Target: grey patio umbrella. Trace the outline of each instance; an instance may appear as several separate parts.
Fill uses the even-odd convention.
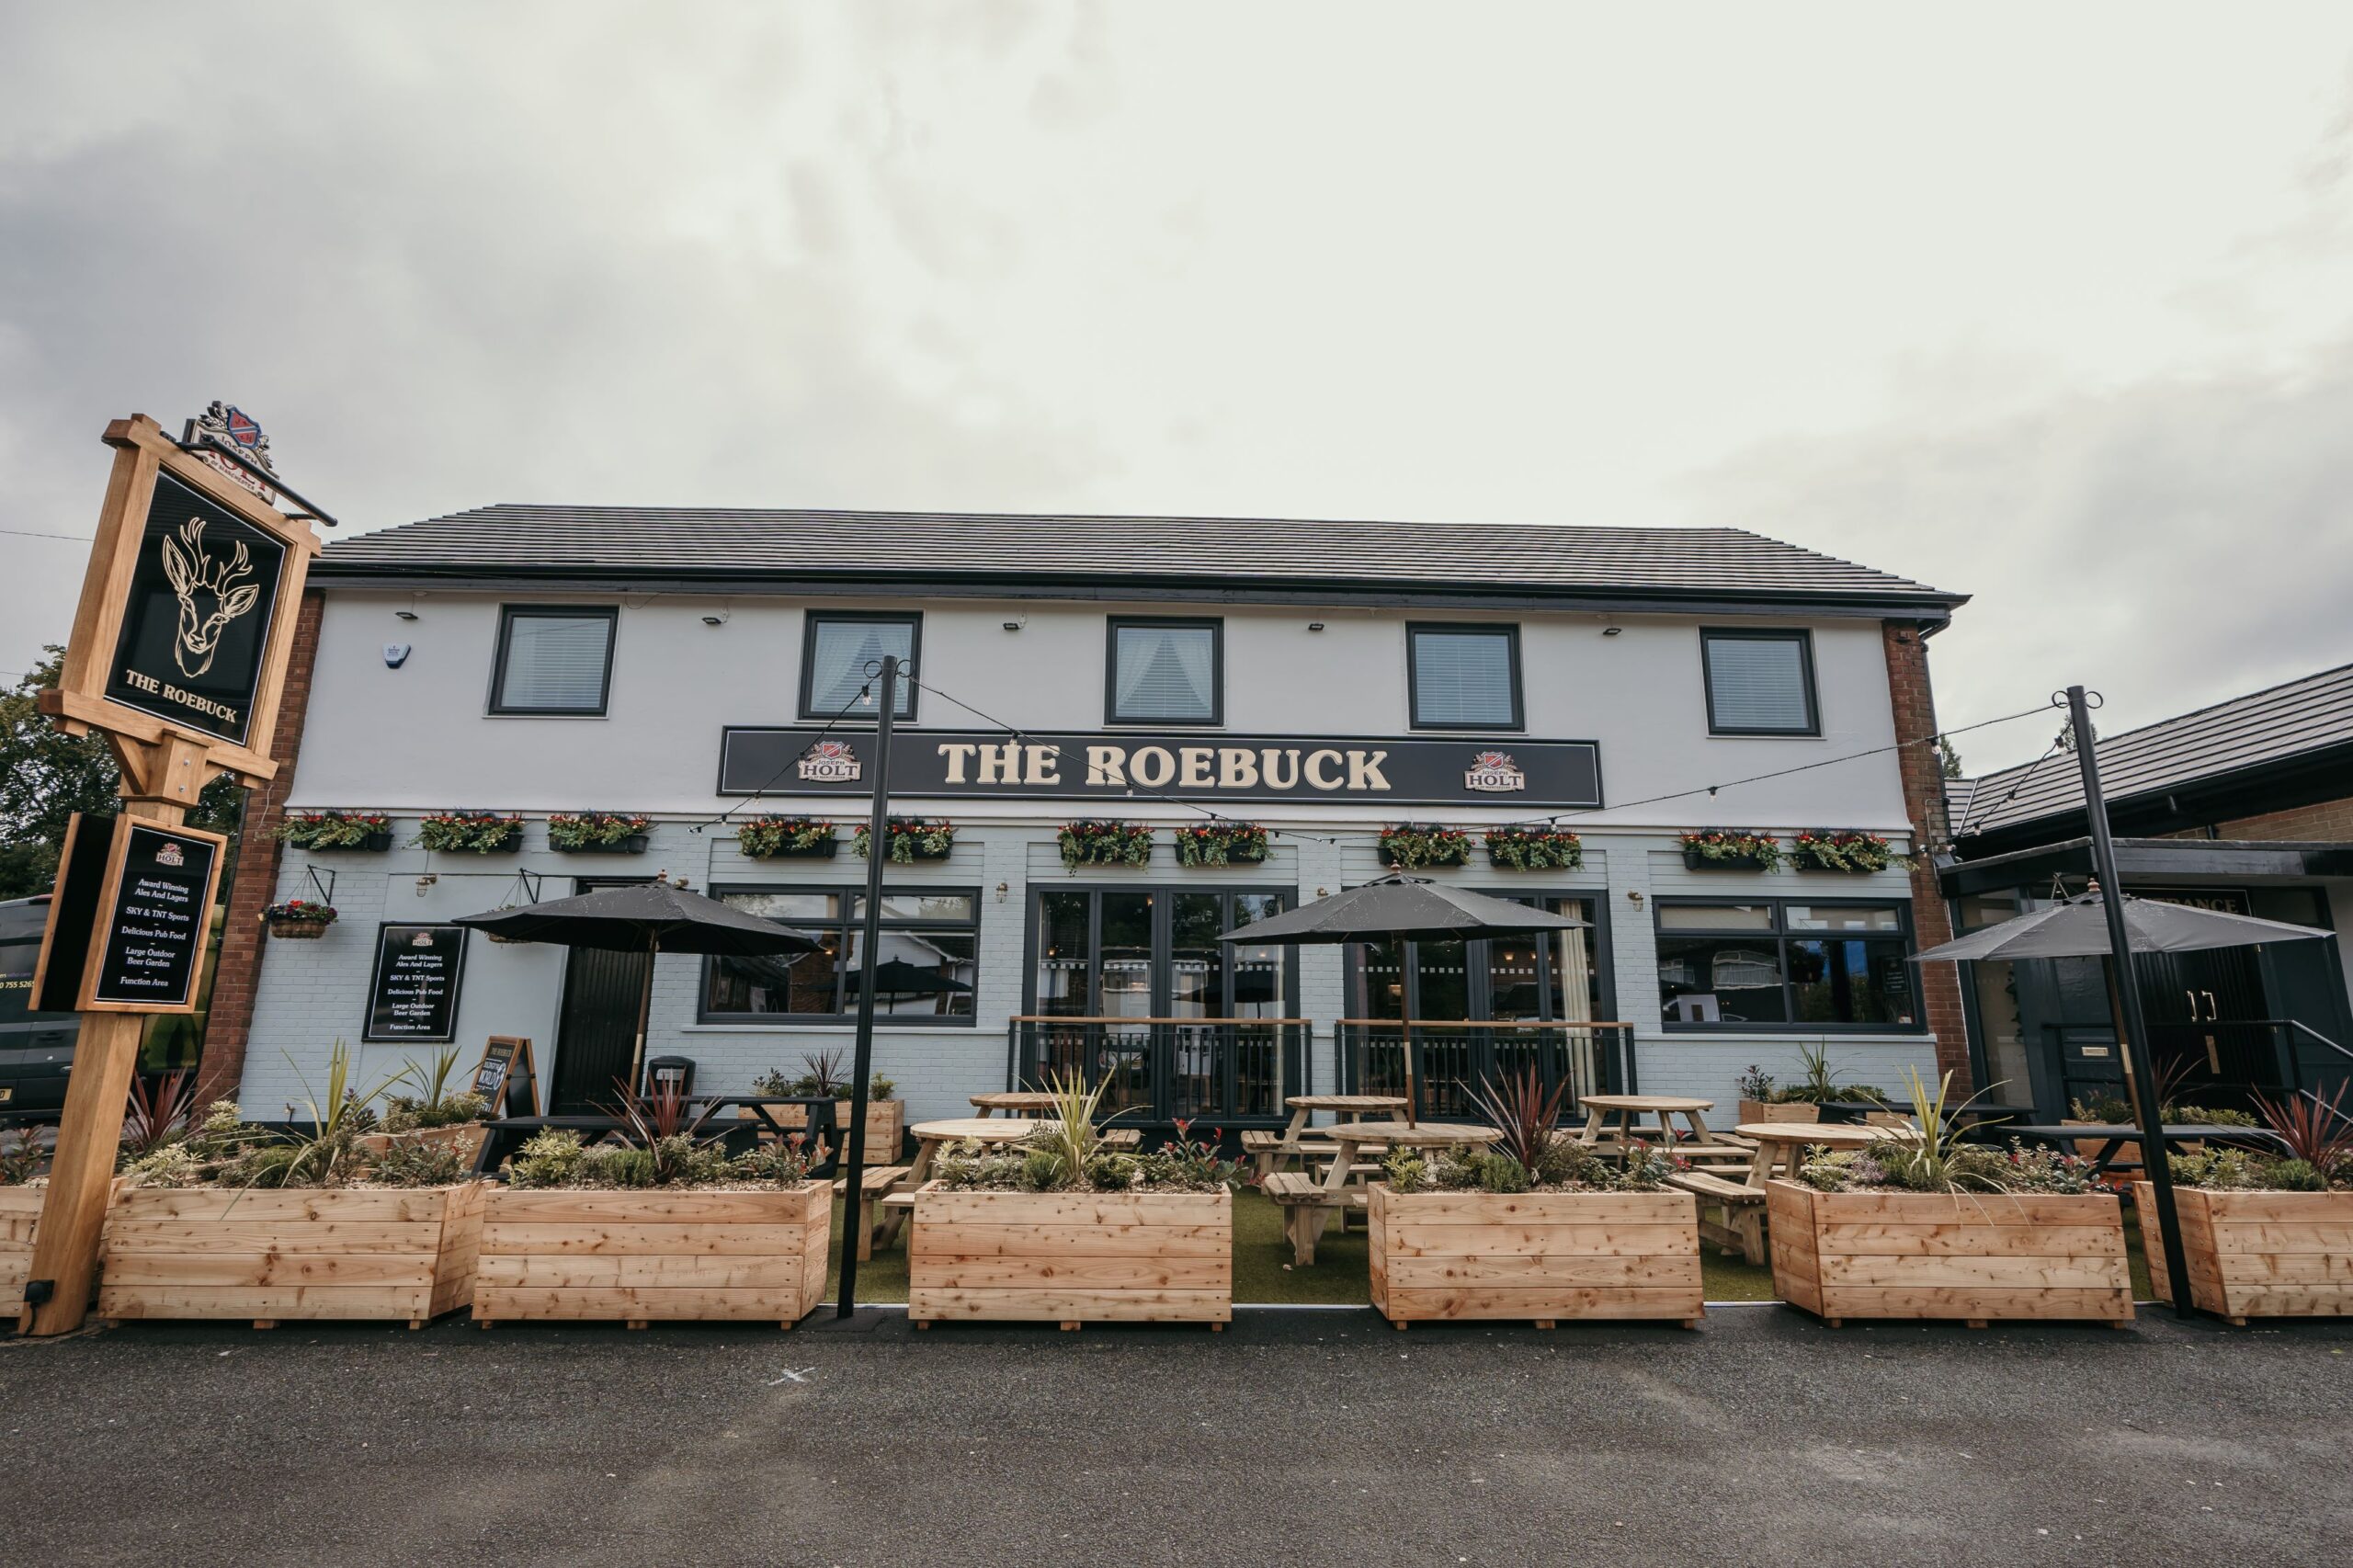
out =
[[[814,937],[657,879],[649,882],[620,885],[569,898],[459,917],[454,923],[510,940],[626,952],[678,952],[745,957],[818,950],[823,945]],[[640,999],[631,1077],[633,1085],[642,1070],[653,981],[653,966],[649,963]]]
[[[1915,961],[2109,956],[2111,949],[2103,895],[2097,890],[2008,920],[1917,954]],[[2131,950],[2153,952],[2189,951],[2334,936],[2330,931],[2127,895],[2120,902]]]
[[[1397,946],[1409,941],[1438,941],[1540,935],[1588,926],[1589,922],[1507,900],[1442,885],[1393,869],[1389,876],[1272,917],[1220,934],[1220,941],[1233,944],[1292,946],[1386,941]],[[1420,1046],[1415,1032],[1408,1027],[1406,1036],[1406,1120],[1416,1119]]]

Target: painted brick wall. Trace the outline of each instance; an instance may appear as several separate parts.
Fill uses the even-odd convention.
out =
[[[1897,740],[1903,745],[1898,754],[1904,805],[1917,848],[1910,874],[1916,939],[1922,949],[1950,940],[1953,932],[1930,856],[1951,842],[1938,748],[1927,742],[1938,731],[1925,644],[1916,625],[1889,620],[1881,627]],[[1938,1068],[1952,1073],[1954,1086],[1965,1094],[1972,1085],[1964,1016],[1956,966],[1947,963],[1919,965],[1928,1023],[1936,1040]]]
[[[302,595],[270,749],[279,767],[278,776],[264,790],[249,791],[238,850],[238,871],[232,892],[216,971],[199,1074],[198,1105],[235,1095],[243,1074],[265,947],[260,914],[275,897],[282,849],[274,833],[284,817],[288,785],[293,777],[306,719],[324,608],[324,595],[313,588]]]

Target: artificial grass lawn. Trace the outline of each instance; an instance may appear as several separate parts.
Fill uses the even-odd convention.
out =
[[[1254,1191],[1243,1190],[1234,1199],[1233,1298],[1237,1304],[1256,1303],[1369,1305],[1368,1240],[1361,1229],[1343,1233],[1335,1221],[1318,1244],[1313,1267],[1293,1267],[1279,1206]],[[1711,1301],[1770,1301],[1776,1299],[1769,1267],[1750,1266],[1738,1257],[1723,1258],[1702,1247],[1705,1295]],[[866,1303],[904,1303],[907,1298],[907,1267],[903,1231],[902,1243],[858,1264],[857,1299]],[[836,1203],[835,1212],[835,1255],[828,1283],[828,1300],[837,1300],[839,1281],[838,1240],[844,1230],[843,1205]]]

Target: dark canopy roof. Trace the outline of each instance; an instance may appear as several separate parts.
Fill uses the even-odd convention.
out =
[[[320,581],[438,579],[627,581],[707,579],[736,585],[900,584],[942,580],[1035,586],[1057,584],[1253,585],[1296,598],[1308,588],[1415,586],[1461,594],[1844,604],[1940,620],[1967,597],[1735,528],[1633,528],[1200,517],[665,508],[513,505],[489,506],[335,540],[313,570]]]

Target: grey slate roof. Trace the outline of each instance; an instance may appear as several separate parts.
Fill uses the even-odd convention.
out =
[[[1284,587],[1346,583],[1361,588],[1424,586],[1457,592],[1592,593],[1676,598],[1846,601],[1912,608],[1939,617],[1966,597],[1735,528],[1687,529],[1142,517],[652,508],[496,505],[332,542],[313,572],[321,579],[421,576],[881,583],[949,578],[969,583],[1157,583]]]
[[[2346,665],[2096,742],[2103,790],[2110,802],[2179,790],[2200,781],[2353,743],[2353,665]],[[1970,780],[1949,792],[1949,814],[1958,836],[1971,836],[2084,808],[2084,795],[2074,756],[2055,754],[2040,765],[2027,764]]]

